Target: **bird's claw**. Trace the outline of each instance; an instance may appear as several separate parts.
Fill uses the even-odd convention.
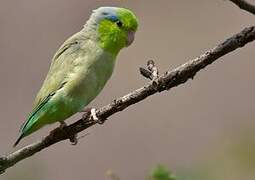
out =
[[[69,139],[71,143],[71,145],[76,145],[78,143],[77,134],[74,135],[69,138]],[[60,125],[59,128],[63,130],[63,128],[67,126],[67,124],[63,121],[59,121]]]
[[[69,139],[71,143],[71,145],[77,145],[78,141],[77,134],[75,134],[75,135],[69,138]]]
[[[94,121],[98,121],[99,120],[97,116],[96,115],[96,109],[94,108],[91,109],[91,114],[92,118]]]
[[[92,120],[99,124],[103,124],[105,122],[101,120],[97,117],[96,113],[96,110],[97,109],[93,108],[91,110],[91,116]]]
[[[83,116],[82,114],[82,119],[85,120],[91,115],[90,121],[91,120],[99,124],[103,124],[104,122],[104,121],[97,117],[96,113],[96,109],[94,108],[87,108],[83,110],[80,112],[84,112]]]
[[[62,129],[68,125],[63,121],[59,121],[60,125],[59,128]]]

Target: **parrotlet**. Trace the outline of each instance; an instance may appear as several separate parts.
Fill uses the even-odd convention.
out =
[[[89,19],[85,24],[81,31],[68,38],[58,50],[53,57],[49,71],[44,81],[42,86],[35,99],[32,111],[25,122],[21,127],[20,134],[14,145],[15,146],[19,143],[21,139],[27,136],[48,124],[51,124],[57,122],[62,122],[77,112],[82,111],[84,107],[90,103],[101,91],[111,76],[116,62],[116,58],[120,51],[122,49],[132,44],[136,32],[138,27],[138,19],[132,11],[125,8],[115,7],[101,7],[93,11]]]

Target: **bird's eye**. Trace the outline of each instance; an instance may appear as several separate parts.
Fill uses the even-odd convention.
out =
[[[116,21],[116,24],[120,29],[123,25],[124,24],[120,21]]]

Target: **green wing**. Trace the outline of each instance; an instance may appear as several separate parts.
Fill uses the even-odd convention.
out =
[[[41,88],[36,97],[33,106],[33,110],[32,112],[37,109],[37,108],[49,95],[50,94],[55,92],[62,87],[65,82],[67,76],[74,67],[75,65],[73,61],[74,61],[74,56],[70,56],[75,52],[79,50],[80,50],[79,38],[80,34],[78,33],[77,33],[66,41],[58,50],[54,56],[48,73]]]

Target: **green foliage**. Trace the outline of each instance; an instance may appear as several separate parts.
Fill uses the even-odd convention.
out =
[[[164,166],[162,165],[158,165],[152,172],[150,177],[149,180],[177,180],[175,176]]]

